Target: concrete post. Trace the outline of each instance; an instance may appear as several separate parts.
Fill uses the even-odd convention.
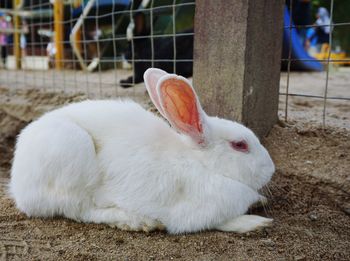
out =
[[[281,56],[284,0],[240,0],[230,1],[220,0],[214,1],[202,0],[196,2],[195,21],[194,66],[194,75],[193,82],[205,110],[209,115],[223,117],[242,122],[256,133],[260,137],[265,136],[278,119],[278,99]]]

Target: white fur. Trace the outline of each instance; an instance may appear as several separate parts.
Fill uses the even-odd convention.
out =
[[[60,215],[79,221],[86,222],[104,223],[124,229],[149,231],[165,226],[170,233],[190,232],[218,228],[227,231],[229,227],[224,225],[247,212],[249,206],[262,198],[257,191],[269,181],[274,171],[274,166],[267,152],[252,132],[240,124],[226,120],[207,116],[203,112],[206,143],[201,147],[188,136],[176,132],[162,119],[145,110],[139,105],[131,101],[85,101],[64,107],[48,113],[26,127],[18,137],[11,175],[10,192],[18,208],[29,216],[50,217]],[[251,148],[248,154],[232,150],[228,141],[245,139]],[[233,226],[232,231],[240,232],[236,225],[241,223],[242,231],[248,231],[241,220]],[[260,223],[248,227],[252,230],[267,223],[262,218]]]
[[[244,233],[261,228],[266,227],[271,225],[273,220],[272,219],[259,216],[255,215],[242,215],[240,216],[222,224],[215,228],[221,231],[230,232]]]

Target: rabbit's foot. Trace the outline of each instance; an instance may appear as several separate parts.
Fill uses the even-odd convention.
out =
[[[142,222],[141,221],[142,231],[146,232],[150,232],[156,230],[165,230],[165,226],[160,222],[158,220],[148,219],[147,217],[147,219]]]
[[[129,231],[138,231],[151,232],[157,230],[164,230],[165,226],[161,223],[159,221],[147,218],[144,218],[139,220],[135,220],[135,218],[131,218],[131,220],[126,221],[122,221],[114,223],[109,223],[108,225],[112,227],[116,227],[122,230]]]
[[[137,215],[123,210],[117,207],[111,207],[107,208],[99,208],[91,209],[85,212],[83,216],[82,221],[87,222],[99,223],[103,223],[108,225],[112,227],[116,227],[122,230],[133,231],[143,231],[148,232],[156,230],[163,230],[164,226],[157,220],[142,216]]]
[[[272,225],[273,219],[263,217],[255,215],[243,215],[228,221],[216,227],[216,229],[221,231],[230,232],[244,233],[260,229],[261,228],[267,227]]]

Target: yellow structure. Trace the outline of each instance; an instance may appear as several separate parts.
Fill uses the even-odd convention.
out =
[[[55,0],[54,3],[54,42],[56,50],[55,59],[55,68],[59,70],[63,68],[64,64],[63,62],[64,58],[64,9],[63,0]]]
[[[331,52],[329,55],[329,45],[327,44],[323,44],[320,52],[312,55],[315,58],[321,60],[328,60],[328,56],[330,60],[337,60],[334,62],[332,62],[332,64],[343,65],[350,65],[350,57],[346,57],[346,53],[344,52]],[[345,61],[340,61],[343,60]]]
[[[21,69],[22,64],[21,57],[20,37],[20,33],[21,19],[17,12],[14,12],[13,22],[14,30],[14,52],[16,64],[16,69]],[[14,11],[18,11],[21,5],[22,0],[13,0],[13,5]]]

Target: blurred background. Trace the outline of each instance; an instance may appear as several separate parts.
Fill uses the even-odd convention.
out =
[[[35,89],[71,93],[83,93],[90,97],[105,97],[130,96],[136,99],[145,100],[144,89],[142,82],[143,72],[151,66],[192,78],[193,67],[194,17],[196,4],[194,0],[66,0],[18,0],[8,1],[0,0],[0,43],[1,47],[0,78],[1,86],[12,89]],[[306,114],[310,114],[306,120],[326,124],[326,118],[338,126],[348,126],[347,109],[343,112],[334,109],[335,102],[348,109],[349,92],[347,85],[350,61],[350,2],[346,0],[286,0],[284,11],[284,23],[281,62],[281,71],[279,115],[287,120],[289,110],[293,118],[299,119]],[[313,110],[306,110],[305,106],[311,106]],[[224,31],[230,25],[222,25]]]

